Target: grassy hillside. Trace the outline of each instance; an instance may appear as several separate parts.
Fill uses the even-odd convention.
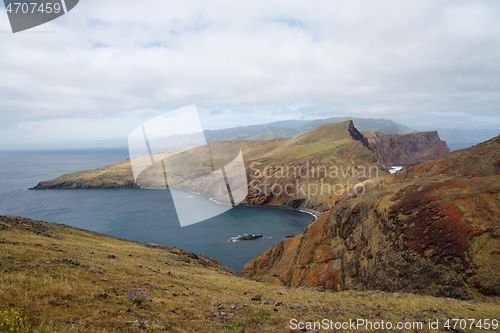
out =
[[[64,226],[11,217],[0,217],[0,327],[10,325],[19,328],[19,332],[182,332],[192,331],[215,332],[288,332],[288,323],[291,318],[302,320],[365,318],[391,320],[418,320],[454,318],[497,318],[500,314],[499,298],[491,298],[486,302],[452,300],[398,293],[366,292],[353,292],[325,293],[309,289],[291,289],[253,281],[229,272],[212,260],[173,248],[151,246],[109,237]],[[132,301],[126,292],[138,288],[148,291],[151,299],[142,303]]]
[[[449,152],[445,142],[440,141],[437,133],[415,133],[404,135],[389,135],[381,133],[371,133],[368,138],[355,127],[352,120],[315,127],[304,133],[285,139],[275,139],[264,141],[217,141],[190,150],[158,154],[154,155],[155,165],[149,166],[150,156],[133,157],[132,165],[145,167],[137,183],[142,187],[150,187],[165,186],[165,170],[167,170],[169,186],[176,185],[182,190],[196,192],[223,202],[228,202],[226,187],[213,171],[225,166],[235,158],[241,149],[245,163],[248,183],[247,203],[255,205],[276,205],[317,210],[322,211],[329,200],[343,187],[355,184],[387,173],[389,164],[398,165],[406,165],[443,156]],[[34,189],[89,188],[115,188],[136,186],[132,173],[131,163],[129,160],[106,167],[64,175],[52,180],[40,182]],[[236,171],[233,183],[244,184]],[[226,169],[227,176],[231,181],[231,172]]]
[[[225,184],[217,183],[218,178],[204,178],[214,170],[230,162],[237,154],[241,148],[244,156],[249,186],[247,202],[256,205],[282,205],[297,208],[309,208],[321,210],[324,203],[328,201],[334,190],[316,193],[310,190],[312,186],[318,187],[324,183],[332,187],[337,184],[355,183],[386,173],[385,166],[379,163],[374,152],[370,150],[361,133],[356,129],[351,121],[325,125],[303,134],[287,139],[264,141],[220,141],[179,153],[164,154],[155,160],[160,161],[166,157],[169,167],[168,184],[182,184],[181,189],[197,192],[224,202],[227,196]],[[136,187],[129,160],[108,167],[64,175],[52,180],[40,182],[34,189]],[[163,164],[158,162],[143,173],[140,180],[143,185],[153,186],[159,180],[163,183]],[[369,175],[359,175],[354,168],[362,168],[376,170]],[[343,171],[329,176],[331,166]],[[278,186],[282,189],[289,185],[289,191],[273,191],[274,186]],[[299,168],[307,175],[301,177],[298,173]],[[315,170],[324,171],[320,175]]]

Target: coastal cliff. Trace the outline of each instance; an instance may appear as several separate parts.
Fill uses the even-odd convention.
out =
[[[210,171],[198,156],[205,154],[206,150],[228,152],[237,145],[243,151],[249,187],[245,203],[253,205],[265,205],[284,206],[297,209],[310,209],[321,211],[327,207],[327,203],[344,188],[363,181],[387,174],[389,165],[404,165],[446,154],[448,149],[435,133],[416,133],[405,135],[388,135],[380,133],[366,135],[357,130],[352,120],[338,123],[324,125],[291,138],[262,141],[217,141],[183,154],[192,155],[189,159],[190,163],[180,163],[177,168],[183,173],[195,175],[186,180],[183,189],[209,196],[224,196],[225,188],[215,183],[207,185],[206,179],[201,183],[196,176]],[[55,179],[41,182],[31,189],[37,190],[48,189],[130,188],[136,187],[129,160],[106,167],[64,175]],[[228,159],[227,155],[220,160]]]
[[[388,134],[377,132],[363,133],[368,141],[370,148],[376,153],[379,160],[384,162],[389,165],[400,166],[408,166],[445,156],[450,152],[446,142],[440,139],[437,131],[432,131],[428,132],[419,132],[401,135],[393,134]]]
[[[360,290],[375,289],[389,291],[401,291],[466,299],[480,295],[500,295],[500,180],[500,136],[469,149],[454,152],[447,156],[408,168],[396,174],[383,177],[366,182],[366,193],[359,195],[339,195],[330,202],[330,209],[324,213],[303,232],[279,242],[270,249],[248,262],[243,270],[246,275],[255,279],[293,287],[318,287],[330,290],[356,289]]]

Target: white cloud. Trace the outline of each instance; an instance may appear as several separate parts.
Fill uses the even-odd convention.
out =
[[[493,1],[272,1],[233,2],[217,1],[165,1],[85,0],[66,15],[48,24],[17,34],[6,33],[8,26],[5,14],[0,15],[0,84],[0,131],[1,147],[39,145],[38,137],[43,136],[48,146],[67,141],[82,142],[126,137],[125,130],[144,118],[142,110],[149,110],[149,115],[194,103],[207,110],[215,108],[221,111],[221,123],[211,122],[212,126],[224,126],[304,116],[304,111],[297,111],[297,104],[312,110],[311,118],[328,109],[334,114],[391,118],[411,126],[446,123],[458,127],[499,127],[500,77],[500,3]],[[48,133],[55,125],[66,130]],[[38,130],[22,131],[35,123]]]

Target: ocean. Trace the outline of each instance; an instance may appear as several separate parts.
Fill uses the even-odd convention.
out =
[[[0,152],[0,215],[14,215],[63,224],[127,239],[148,243],[173,246],[217,259],[224,265],[239,272],[246,261],[270,247],[278,240],[301,231],[312,221],[312,216],[299,212],[274,208],[246,207],[239,206],[207,221],[181,228],[178,221],[169,191],[134,189],[86,190],[52,190],[34,191],[26,190],[42,180],[50,179],[66,173],[99,167],[124,160],[128,157],[126,150],[76,150],[64,151]],[[248,241],[230,242],[229,237],[245,234],[263,234],[264,238]],[[202,201],[194,197],[196,209],[204,209]],[[217,203],[203,201],[212,206]]]

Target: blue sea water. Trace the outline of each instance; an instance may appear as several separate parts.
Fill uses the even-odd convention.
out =
[[[236,270],[240,270],[246,261],[270,247],[277,241],[288,235],[302,231],[313,220],[310,215],[298,212],[271,208],[237,207],[207,221],[182,228],[179,225],[169,191],[133,189],[93,190],[56,190],[32,191],[26,190],[42,180],[50,179],[66,173],[99,167],[124,160],[128,157],[126,150],[79,150],[70,151],[0,152],[0,215],[16,215],[68,225],[136,241],[174,246],[200,254],[207,255],[217,259],[223,264]],[[264,234],[265,238],[251,241],[229,242],[228,238],[244,233]],[[196,209],[203,209],[197,201]]]

